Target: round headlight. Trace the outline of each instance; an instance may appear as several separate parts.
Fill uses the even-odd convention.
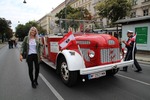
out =
[[[95,56],[95,52],[93,50],[89,50],[88,52],[88,56],[91,58],[93,58]]]

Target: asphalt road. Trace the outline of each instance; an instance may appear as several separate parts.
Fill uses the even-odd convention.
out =
[[[132,71],[134,70],[130,67],[128,71],[129,72],[123,72],[119,71],[114,77],[104,77],[83,82],[79,81],[77,85],[73,87],[68,87],[62,83],[59,76],[56,74],[55,70],[44,64],[40,65],[39,85],[36,89],[32,89],[28,74],[28,69],[27,65],[25,61],[21,62],[19,60],[19,49],[17,48],[12,49],[8,49],[8,46],[6,46],[0,49],[0,100],[150,100],[150,65],[142,64],[140,64],[143,69],[143,71],[139,73]]]

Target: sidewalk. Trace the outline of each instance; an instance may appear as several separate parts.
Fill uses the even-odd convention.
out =
[[[3,42],[5,43],[0,43],[0,49],[7,45],[7,42]]]
[[[136,55],[136,60],[137,58],[138,62],[143,63],[150,64],[150,52],[140,51],[138,51]],[[7,42],[3,43],[0,43],[0,49],[7,45]]]
[[[150,52],[142,51],[143,52],[139,51],[138,51],[136,55],[136,58],[139,62],[144,63],[150,64]]]

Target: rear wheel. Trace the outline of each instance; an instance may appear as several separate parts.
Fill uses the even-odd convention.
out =
[[[63,56],[60,60],[59,67],[59,72],[62,80],[64,84],[66,84],[68,86],[72,86],[76,84],[78,77],[78,72],[76,71],[69,71],[68,66],[68,65],[65,58]]]

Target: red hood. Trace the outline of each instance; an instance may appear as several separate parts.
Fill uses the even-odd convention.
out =
[[[93,46],[98,44],[98,46],[103,47],[110,46],[109,44],[108,43],[109,40],[112,40],[116,43],[113,45],[111,45],[113,48],[114,46],[117,47],[119,46],[119,42],[118,39],[110,35],[106,34],[89,34],[85,33],[87,34],[74,34],[77,41],[90,41],[92,47]]]

